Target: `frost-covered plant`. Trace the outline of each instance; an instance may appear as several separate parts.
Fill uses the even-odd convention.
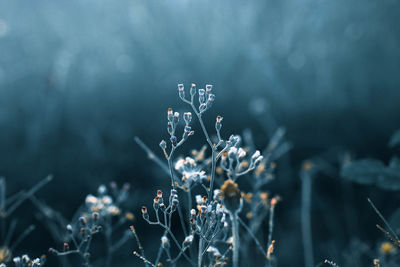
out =
[[[118,188],[116,183],[112,182],[108,188],[104,185],[99,185],[96,196],[91,194],[87,195],[84,203],[75,214],[71,223],[67,223],[67,221],[60,213],[55,211],[43,202],[35,198],[31,198],[41,212],[45,222],[49,227],[54,239],[63,241],[62,249],[49,248],[49,253],[59,256],[65,256],[75,254],[80,256],[84,266],[91,266],[93,261],[91,258],[90,250],[93,239],[96,234],[104,234],[106,251],[105,257],[95,260],[104,262],[104,266],[111,266],[113,254],[125,244],[131,237],[130,230],[125,230],[121,236],[119,229],[127,222],[133,220],[133,213],[124,210],[123,205],[129,196],[130,184],[124,184],[122,188]],[[71,266],[63,257],[60,261],[64,266]]]
[[[254,148],[251,135],[248,131],[244,138],[252,144],[245,146],[241,136],[233,134],[224,140],[221,133],[223,117],[217,115],[215,125],[215,137],[210,135],[203,121],[203,116],[211,107],[215,100],[215,96],[212,92],[212,85],[206,85],[205,89],[196,89],[196,84],[191,84],[188,99],[183,84],[178,84],[178,91],[180,99],[190,106],[192,110],[181,115],[169,108],[167,114],[167,131],[169,135],[169,142],[162,140],[160,145],[167,163],[167,165],[136,136],[136,141],[159,166],[169,174],[172,188],[165,201],[163,191],[158,190],[153,201],[153,213],[146,206],[142,207],[142,216],[150,225],[157,225],[164,229],[160,242],[160,247],[155,260],[151,260],[145,256],[143,248],[139,244],[140,252],[133,252],[147,265],[158,266],[164,258],[171,266],[175,266],[178,261],[183,258],[187,263],[193,266],[222,266],[231,261],[234,267],[239,266],[241,253],[245,253],[250,241],[254,241],[260,253],[265,257],[268,267],[274,264],[273,250],[275,242],[272,238],[274,209],[280,197],[269,197],[268,192],[263,191],[263,186],[272,180],[275,167],[273,160],[278,158],[274,153],[281,143],[284,133],[284,129],[279,129],[263,153]],[[193,150],[192,155],[181,158],[174,159],[175,151],[193,135],[192,125],[192,111],[199,123],[211,153],[207,156],[205,146],[199,151]],[[266,243],[256,236],[257,230],[269,213],[269,234]],[[172,232],[171,224],[174,213],[179,217],[184,237],[182,241],[178,241],[178,234]],[[177,138],[177,130],[182,117],[184,122],[182,137]],[[251,188],[251,192],[243,192],[239,187],[238,183]],[[176,246],[177,254],[173,255],[171,246]],[[246,216],[242,219],[241,212],[246,209]],[[198,104],[194,101],[198,94]],[[136,231],[133,232],[138,241]],[[186,193],[187,202],[183,197]],[[193,197],[193,191],[198,193]],[[238,179],[243,176],[247,179]]]
[[[29,226],[17,236],[14,242],[11,242],[17,225],[17,219],[12,219],[7,228],[7,220],[14,211],[25,201],[31,197],[33,197],[35,193],[53,179],[51,175],[44,179],[27,191],[23,190],[11,196],[7,196],[7,187],[5,178],[1,177],[0,180],[0,265],[1,267],[9,265],[8,262],[13,261],[16,266],[43,266],[45,261],[45,257],[37,258],[32,260],[26,255],[13,258],[13,253],[16,247],[36,228],[33,224]]]

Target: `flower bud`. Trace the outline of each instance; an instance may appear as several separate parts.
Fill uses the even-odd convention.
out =
[[[110,188],[114,189],[113,190],[117,189],[117,183],[115,181],[111,181],[110,184]]]
[[[66,242],[65,241],[63,245],[64,251],[68,251],[69,249],[69,244]]]
[[[199,89],[199,103],[202,104],[205,102],[205,90],[203,89]]]
[[[170,140],[173,146],[175,146],[177,143],[177,137],[175,136],[171,136]]]
[[[173,112],[172,108],[168,108],[167,115],[168,121],[171,122],[172,122],[173,118]]]
[[[164,150],[167,148],[167,142],[166,144],[165,140],[162,140],[159,145],[163,151]]]
[[[205,214],[207,211],[207,206],[203,205],[202,205],[200,209],[201,214]]]
[[[123,190],[125,191],[129,191],[130,189],[130,183],[124,183],[123,186]]]
[[[177,196],[177,190],[173,189],[172,188],[170,193],[171,197],[173,197]]]
[[[183,241],[184,246],[190,246],[192,243],[194,238],[193,235],[188,235],[190,236],[185,237],[184,242]]]
[[[238,149],[235,147],[231,147],[228,152],[228,155],[229,159],[235,159],[236,155],[237,155]]]
[[[238,150],[238,158],[241,159],[244,157],[245,157],[246,153],[244,149],[240,148]]]
[[[157,211],[159,207],[159,199],[161,199],[157,196],[156,196],[153,201],[153,208]]]
[[[97,221],[99,217],[99,213],[97,212],[93,212],[92,215],[92,219],[95,221]]]
[[[67,231],[70,233],[74,232],[73,231],[73,229],[71,225],[69,223],[66,227]]]
[[[87,222],[85,217],[81,216],[83,217],[79,217],[79,223],[84,226],[85,224],[86,226],[86,222]]]
[[[172,206],[176,206],[175,207],[179,205],[179,200],[177,198],[173,198],[172,202]]]
[[[191,209],[190,214],[191,212],[191,216],[196,216],[196,210],[195,209]]]
[[[180,116],[179,112],[175,112],[173,116],[173,120],[174,124],[177,124],[179,121],[179,114]]]
[[[186,124],[187,125],[191,122],[192,118],[192,116],[191,112],[185,112],[183,117]]]
[[[216,121],[216,126],[215,124],[216,130],[219,132],[220,131],[222,127],[222,123],[221,123],[223,119],[223,117],[219,116],[217,116]]]
[[[256,167],[259,166],[259,165],[262,161],[263,160],[263,156],[259,156],[255,161],[254,163]]]
[[[142,206],[141,210],[143,218],[146,220],[150,219],[149,218],[149,215],[147,209],[147,207],[146,206]]]
[[[178,84],[179,97],[182,99],[183,99],[185,98],[184,85],[182,84]]]
[[[161,190],[157,190],[157,197],[162,198],[162,191]]]
[[[102,195],[107,193],[107,189],[105,185],[100,185],[98,188],[98,194]]]
[[[169,240],[165,235],[161,237],[161,240],[162,246],[164,249],[168,249],[170,245]]]
[[[191,85],[190,91],[190,95],[193,96],[196,94],[196,86],[193,82]]]
[[[208,84],[206,86],[206,91],[208,94],[211,93],[212,89],[212,85]]]

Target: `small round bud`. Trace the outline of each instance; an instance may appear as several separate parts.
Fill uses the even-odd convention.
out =
[[[64,251],[68,251],[69,249],[69,244],[66,242],[65,241],[63,245]]]
[[[110,188],[115,189],[117,189],[117,183],[115,181],[111,181],[113,182],[110,182]]]
[[[92,218],[95,222],[96,221],[99,219],[99,213],[97,212],[93,212],[92,214]]]
[[[254,161],[261,155],[259,150],[256,150],[258,151],[254,151],[256,152],[252,155],[251,160]]]
[[[66,227],[66,230],[70,233],[74,232],[73,231],[73,229],[71,225],[69,223]]]
[[[178,206],[179,204],[179,200],[176,198],[175,197],[172,201],[172,206]]]
[[[166,144],[165,140],[162,140],[159,145],[163,151],[164,150],[165,150],[167,146],[167,142]]]
[[[84,236],[86,232],[86,229],[84,228],[80,228],[80,232],[82,236]]]
[[[215,95],[213,94],[209,94],[208,97],[208,101],[210,102],[214,102],[215,98]]]
[[[215,126],[217,131],[220,131],[222,127],[222,123],[221,123],[223,119],[223,117],[219,116],[217,116],[216,121],[216,126]]]
[[[201,195],[196,195],[195,197],[197,205],[198,204],[202,204],[203,202],[203,197],[202,199]]]
[[[86,218],[82,216],[80,217],[79,218],[79,223],[82,225],[86,225],[87,220],[86,219]]]
[[[205,214],[207,211],[207,207],[204,205],[202,205],[200,209],[201,214]]]
[[[259,165],[262,161],[263,160],[263,156],[260,156],[255,160],[254,164],[256,167],[259,166]]]
[[[205,90],[203,89],[199,89],[199,102],[200,104],[204,104],[205,100]]]
[[[206,86],[206,92],[209,93],[212,91],[212,85],[208,84]]]
[[[245,157],[246,153],[244,149],[240,148],[238,150],[238,158],[241,159],[244,157]]]
[[[191,212],[191,216],[196,216],[196,210],[195,209],[191,209],[190,214]]]
[[[56,255],[57,253],[57,251],[53,248],[49,248],[48,250],[49,254]]]
[[[107,189],[105,185],[100,185],[98,188],[98,194],[102,195],[107,193]]]
[[[142,214],[147,214],[147,207],[146,206],[142,206],[141,209]]]
[[[170,195],[173,196],[177,196],[177,190],[173,189],[171,189]]]
[[[179,114],[180,116],[179,112],[175,112],[173,118],[174,120],[173,121],[176,125],[179,121]]]
[[[165,209],[165,204],[163,203],[162,202],[159,206],[162,211],[166,210]]]
[[[162,191],[161,190],[157,190],[157,197],[162,198]]]
[[[167,115],[168,121],[171,122],[172,122],[173,118],[173,112],[172,108],[168,108]]]
[[[161,237],[161,241],[162,245],[163,248],[168,249],[170,245],[169,242],[169,240],[165,235]]]
[[[142,206],[141,210],[143,218],[146,220],[150,219],[149,218],[149,215],[147,211],[147,207],[146,206]]]
[[[177,137],[175,136],[171,136],[170,140],[173,145],[175,146],[177,143]]]
[[[191,112],[185,112],[183,117],[186,124],[187,125],[191,122],[192,118],[192,116]]]
[[[179,96],[181,99],[185,99],[185,93],[183,84],[178,84],[178,88]]]
[[[184,246],[188,246],[192,244],[190,243],[192,243],[194,238],[193,235],[188,235],[190,236],[185,237],[183,244],[184,242]]]
[[[130,183],[124,183],[123,188],[124,191],[129,191],[130,189]]]
[[[196,86],[193,82],[191,85],[190,91],[190,95],[193,96],[196,94]]]
[[[156,196],[153,201],[153,208],[157,211],[159,208],[159,200],[160,198]]]
[[[228,156],[230,159],[234,159],[236,157],[238,150],[236,147],[231,147],[228,152]]]

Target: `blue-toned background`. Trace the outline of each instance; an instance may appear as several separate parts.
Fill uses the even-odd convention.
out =
[[[13,191],[30,186],[51,172],[56,179],[40,193],[50,203],[69,217],[87,194],[94,191],[99,184],[114,180],[131,182],[134,194],[133,209],[137,212],[142,203],[150,202],[157,187],[168,185],[168,180],[134,142],[134,136],[139,136],[157,153],[159,140],[166,137],[166,111],[169,106],[183,112],[189,109],[177,97],[176,84],[194,82],[201,86],[212,82],[216,96],[216,104],[206,117],[209,127],[213,126],[216,114],[224,117],[223,134],[240,133],[246,128],[252,128],[259,146],[264,146],[276,125],[287,127],[287,137],[293,144],[293,149],[286,160],[291,168],[278,170],[277,180],[271,186],[272,191],[283,196],[282,206],[277,210],[276,238],[280,246],[275,250],[282,266],[301,266],[303,260],[298,221],[299,184],[298,169],[302,160],[338,147],[353,152],[357,157],[372,156],[387,160],[392,153],[387,147],[389,136],[400,126],[400,25],[399,21],[400,3],[395,0],[262,0],[246,1],[210,0],[142,1],[77,0],[62,1],[40,0],[36,1],[0,1],[0,174],[7,178],[9,188]],[[372,192],[377,194],[378,201],[383,203],[396,197],[371,188],[352,188],[353,203],[360,216],[354,227],[358,232],[346,232],[340,217],[349,197],[340,191],[341,183],[327,178],[316,183],[316,211],[314,238],[317,258],[335,257],[339,262],[351,237],[355,236],[368,242],[378,235],[374,227],[376,219],[365,201],[366,196]],[[27,250],[39,254],[53,243],[40,228],[26,244]],[[332,230],[344,232],[330,232],[322,226],[318,216],[329,212],[328,221],[334,221]],[[193,145],[198,149],[204,141],[199,133]],[[134,243],[126,250],[133,251]]]

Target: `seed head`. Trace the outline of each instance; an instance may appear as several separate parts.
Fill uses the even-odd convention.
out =
[[[224,183],[221,187],[221,191],[223,196],[223,201],[227,209],[231,211],[236,211],[238,210],[240,206],[241,194],[237,184],[232,180],[228,179]]]

